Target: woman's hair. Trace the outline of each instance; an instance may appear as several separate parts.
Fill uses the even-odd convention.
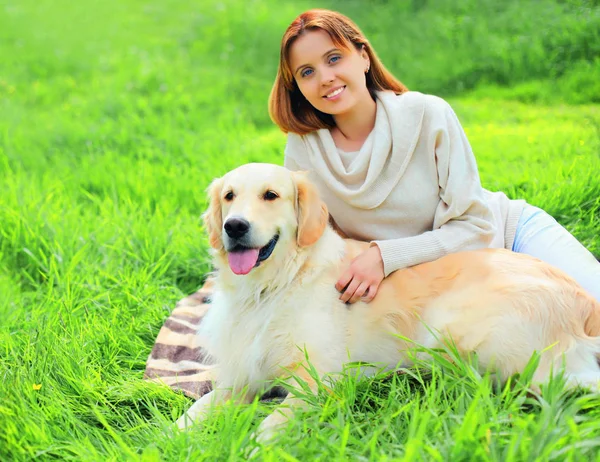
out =
[[[333,128],[335,124],[332,116],[315,109],[303,96],[294,78],[290,63],[290,48],[297,39],[307,31],[324,30],[329,34],[336,47],[343,49],[350,50],[352,46],[358,51],[365,50],[369,57],[370,63],[370,68],[366,75],[366,84],[371,96],[375,99],[375,91],[390,90],[398,94],[405,93],[408,89],[387,70],[379,59],[366,38],[355,23],[345,16],[337,12],[321,9],[313,9],[303,13],[292,22],[286,31],[282,39],[278,72],[269,99],[269,113],[273,121],[285,133],[291,132],[303,135],[321,128]]]

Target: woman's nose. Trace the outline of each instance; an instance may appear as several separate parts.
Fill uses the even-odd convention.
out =
[[[326,68],[321,71],[321,83],[324,84],[328,84],[334,81],[335,80],[335,76],[334,71],[328,68]]]

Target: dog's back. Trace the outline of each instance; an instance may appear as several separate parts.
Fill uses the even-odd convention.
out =
[[[600,351],[600,305],[571,278],[559,270],[532,257],[503,250],[489,249],[452,254],[433,262],[398,271],[389,276],[380,287],[380,293],[365,311],[364,327],[374,326],[373,318],[378,316],[390,321],[390,327],[399,334],[410,338],[420,345],[433,348],[450,339],[459,352],[465,355],[476,351],[482,367],[493,366],[498,368],[503,377],[522,371],[534,352],[542,353],[542,360],[536,377],[541,380],[547,379],[552,369],[558,372],[565,354],[568,377],[577,383],[597,387],[600,376],[596,356]]]

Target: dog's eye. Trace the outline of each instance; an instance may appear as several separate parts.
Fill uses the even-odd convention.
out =
[[[263,199],[268,201],[272,201],[278,198],[279,197],[274,191],[268,190],[270,191],[265,192],[263,196]]]
[[[234,193],[231,191],[229,191],[224,197],[224,198],[226,201],[230,201],[233,200],[234,196]]]

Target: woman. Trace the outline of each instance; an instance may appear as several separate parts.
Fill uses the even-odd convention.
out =
[[[334,225],[346,236],[371,242],[371,247],[354,260],[336,284],[343,301],[353,303],[362,297],[367,302],[373,299],[382,280],[394,270],[434,260],[452,252],[487,247],[505,248],[532,255],[560,268],[575,279],[600,301],[600,264],[572,235],[545,212],[520,200],[511,200],[501,192],[492,193],[482,188],[475,159],[460,123],[450,106],[440,98],[410,91],[387,71],[358,27],[346,16],[327,10],[309,10],[292,21],[282,39],[278,73],[270,96],[269,107],[271,118],[288,136],[284,165],[292,170],[307,170],[328,206]]]

